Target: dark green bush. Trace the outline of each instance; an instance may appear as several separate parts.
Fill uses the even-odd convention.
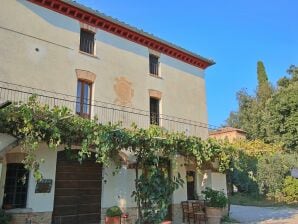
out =
[[[289,176],[287,177],[286,177],[283,185],[282,194],[283,192],[285,202],[289,203],[298,202],[298,179],[296,179],[290,176]]]
[[[211,207],[215,207],[222,208],[226,207],[227,203],[228,203],[228,199],[224,193],[225,192],[214,190],[212,189],[207,187],[205,191],[202,191],[202,192],[205,196],[205,198],[207,202],[207,206]]]
[[[121,209],[117,206],[113,206],[113,207],[108,208],[106,212],[106,216],[111,217],[121,216],[122,214],[122,213]]]
[[[233,159],[231,177],[232,184],[236,186],[238,190],[238,192],[246,193],[252,195],[257,195],[259,191],[257,181],[256,183],[257,163],[258,161],[256,156],[249,155],[244,152],[239,151],[237,155]]]
[[[9,223],[11,220],[11,216],[9,214],[5,213],[5,211],[1,209],[0,210],[0,223],[3,224],[9,224]]]

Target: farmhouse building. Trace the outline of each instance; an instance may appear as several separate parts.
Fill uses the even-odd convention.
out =
[[[151,124],[160,125],[168,130],[198,136],[204,139],[208,138],[205,80],[205,70],[215,63],[212,61],[103,14],[72,1],[62,0],[2,0],[0,10],[0,102],[27,102],[31,94],[35,94],[40,102],[52,106],[65,106],[71,109],[74,113],[87,119],[93,119],[95,115],[102,124],[121,122],[123,126],[127,127],[134,123],[139,127],[146,128]],[[135,187],[135,171],[131,166],[133,159],[128,155],[121,155],[127,159],[117,175],[111,175],[115,167],[103,167],[90,159],[80,164],[67,158],[62,148],[57,151],[50,151],[46,144],[41,144],[37,153],[37,158],[44,158],[45,162],[40,167],[45,180],[37,184],[32,173],[27,171],[22,163],[25,156],[14,137],[0,131],[0,205],[14,216],[13,223],[43,223],[48,224],[89,223],[98,223],[103,220],[107,208],[116,205],[120,206],[129,216],[129,223],[134,223],[137,217],[136,203],[131,195]],[[168,168],[174,176],[179,171],[185,181],[185,186],[175,191],[172,198],[171,217],[177,223],[181,224],[181,213],[180,202],[189,199],[193,199],[206,185],[220,190],[225,188],[225,176],[208,170],[197,171],[193,164],[185,164],[184,157],[177,157],[177,167],[169,165]]]

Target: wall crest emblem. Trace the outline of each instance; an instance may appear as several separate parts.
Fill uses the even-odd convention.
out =
[[[132,106],[132,99],[134,95],[134,90],[131,82],[130,82],[124,77],[119,77],[115,79],[114,90],[116,94],[117,98],[114,101],[115,103],[120,105],[123,106]]]

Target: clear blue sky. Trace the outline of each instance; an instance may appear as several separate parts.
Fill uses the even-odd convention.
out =
[[[160,0],[156,1],[142,0],[78,0],[78,2],[146,31],[205,57],[214,59],[218,63],[206,70],[208,116],[210,125],[222,125],[231,111],[237,109],[236,92],[244,87],[250,93],[254,93],[256,85],[256,64],[259,59],[264,62],[270,81],[275,84],[279,77],[284,76],[288,67],[292,64],[298,65],[298,0],[204,0]]]

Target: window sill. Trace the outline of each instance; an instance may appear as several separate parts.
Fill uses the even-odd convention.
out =
[[[150,76],[155,78],[163,80],[163,78],[161,76],[149,73],[148,73]]]
[[[79,51],[79,53],[93,58],[98,59],[100,59],[95,55],[91,54],[81,51]]]
[[[20,214],[31,213],[33,211],[32,208],[15,208],[13,209],[9,209],[5,210],[6,213],[13,214]]]

